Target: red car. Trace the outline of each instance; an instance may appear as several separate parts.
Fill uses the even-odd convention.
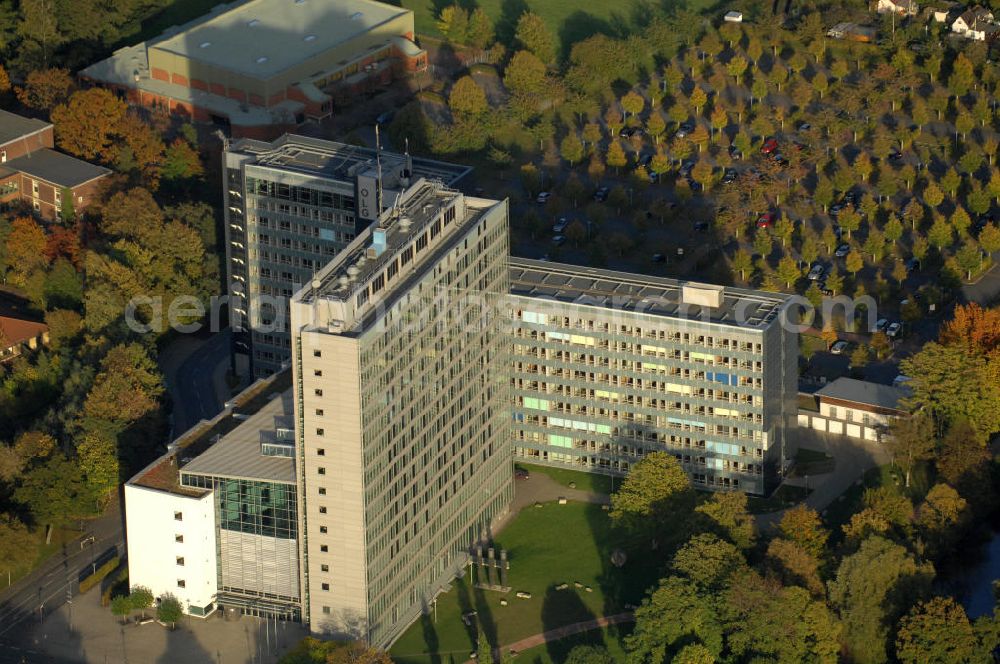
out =
[[[776,150],[778,146],[778,140],[772,137],[767,139],[762,146],[761,151],[764,155],[770,154]]]
[[[773,224],[776,218],[775,214],[771,212],[767,212],[759,216],[756,222],[756,228],[765,228],[773,226]]]

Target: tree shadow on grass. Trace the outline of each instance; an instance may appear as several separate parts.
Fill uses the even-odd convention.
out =
[[[508,46],[512,46],[515,38],[518,20],[523,13],[530,11],[530,8],[525,0],[503,0],[501,7],[501,14],[495,24],[495,32],[497,40],[501,43]]]
[[[597,617],[584,603],[578,594],[578,590],[572,585],[561,591],[552,586],[547,590],[542,607],[542,622],[544,631],[556,629],[570,624],[592,620]],[[580,644],[604,646],[600,631],[592,631],[569,638],[556,639],[546,643],[546,648],[550,658],[555,662],[563,662],[571,649]]]

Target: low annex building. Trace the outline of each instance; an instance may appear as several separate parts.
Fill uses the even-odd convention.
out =
[[[887,385],[843,377],[835,380],[814,393],[818,411],[810,412],[800,411],[798,418],[799,426],[871,441],[880,441],[893,421],[909,415],[901,402],[910,395],[910,390],[905,387]]]
[[[132,104],[230,128],[235,137],[270,138],[309,119],[321,119],[332,114],[334,90],[357,92],[371,85],[388,83],[393,77],[427,69],[427,53],[415,44],[413,11],[371,0],[242,0],[226,5],[218,5],[208,15],[180,27],[170,28],[157,38],[116,51],[112,56],[83,70],[80,77],[117,91]]]
[[[81,160],[54,150],[53,124],[0,110],[0,207],[5,207],[18,200],[28,203],[39,216],[52,221],[60,217],[64,204],[63,198],[68,192],[72,197],[73,210],[78,213],[96,197],[99,181],[110,174],[110,170]]]
[[[48,327],[45,323],[13,316],[0,315],[0,364],[20,356],[24,350],[35,350],[49,342],[49,332]]]

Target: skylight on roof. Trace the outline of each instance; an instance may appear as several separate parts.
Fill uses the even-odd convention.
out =
[[[211,44],[211,42],[207,41],[203,42],[198,46],[201,48],[208,48]]]
[[[364,16],[363,12],[354,12],[350,17],[351,20],[360,20]]]
[[[311,42],[316,40],[316,35],[312,34],[308,34],[302,39],[307,42]]]
[[[269,57],[265,56],[261,56],[255,59],[257,64],[262,64],[267,62]]]
[[[251,19],[247,24],[248,27],[255,27],[261,23],[258,19]]]

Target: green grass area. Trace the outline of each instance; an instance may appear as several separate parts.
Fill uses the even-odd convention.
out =
[[[835,466],[835,462],[834,458],[824,452],[801,447],[797,452],[794,460],[793,475],[799,477],[829,473],[833,471]]]
[[[748,501],[748,508],[751,513],[758,514],[768,513],[792,507],[807,498],[810,491],[803,487],[782,485],[768,497],[749,496]]]
[[[827,525],[834,533],[835,539],[841,535],[841,527],[850,520],[851,516],[862,508],[863,494],[866,489],[882,486],[899,487],[895,478],[900,476],[899,472],[888,464],[867,470],[861,481],[854,484],[828,506],[824,513],[824,520]]]
[[[522,651],[517,656],[517,660],[522,664],[562,664],[566,656],[574,647],[581,645],[604,646],[614,662],[624,662],[626,656],[623,644],[624,636],[631,631],[632,625],[621,625],[602,630],[595,630],[576,635],[554,642]]]
[[[515,466],[530,473],[538,473],[547,475],[558,483],[569,488],[575,488],[581,490],[608,495],[620,486],[622,479],[603,474],[584,472],[541,465],[523,464],[519,463]]]
[[[621,0],[617,2],[589,2],[585,0],[478,0],[473,6],[481,7],[495,22],[498,37],[503,41],[508,40],[513,33],[517,18],[525,11],[529,10],[539,14],[561,42],[566,52],[572,44],[598,33],[613,34],[627,33],[636,23],[635,19],[637,14],[648,17],[648,5],[640,0]],[[455,3],[454,0],[390,0],[414,11],[417,34],[441,37],[437,27],[437,18],[441,9]],[[686,5],[691,10],[700,11],[711,5],[707,0],[694,0]],[[458,5],[469,6],[459,1]]]
[[[405,664],[421,664],[434,661],[449,661],[450,655],[460,662],[474,649],[477,637],[476,626],[463,625],[462,614],[477,611],[476,620],[492,643],[508,644],[549,629],[623,611],[625,604],[637,604],[659,576],[661,555],[630,553],[622,569],[610,564],[611,553],[622,539],[613,529],[608,514],[597,505],[570,502],[567,506],[550,503],[523,510],[498,536],[495,544],[507,550],[511,567],[508,580],[512,592],[505,594],[470,587],[468,574],[438,599],[435,623],[433,611],[416,622],[393,646],[391,653],[395,661]],[[531,593],[531,599],[519,599],[514,594],[520,591]],[[564,582],[569,588],[556,590]],[[500,606],[503,598],[509,606]]]

